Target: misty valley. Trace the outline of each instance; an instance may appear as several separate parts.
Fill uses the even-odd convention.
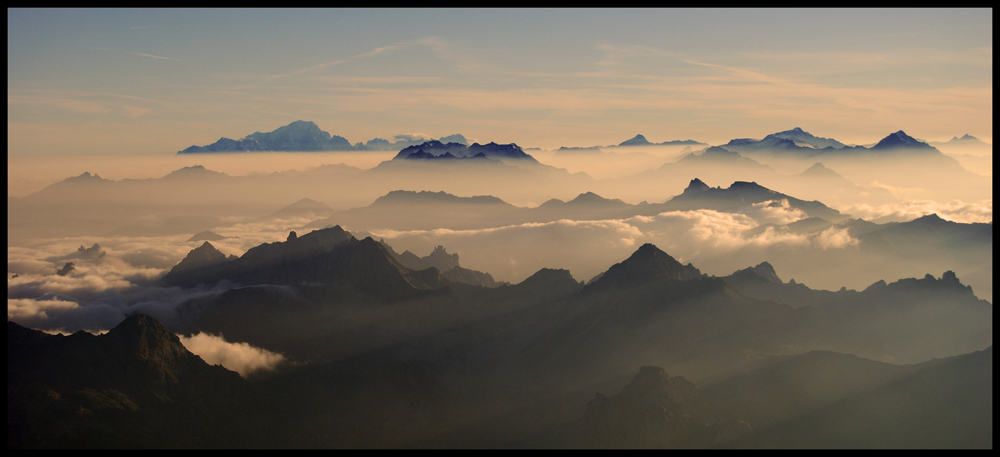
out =
[[[165,170],[155,178],[104,179],[92,168],[8,201],[8,448],[992,448],[992,176],[973,170],[992,157],[992,146],[969,136],[934,145],[898,131],[868,145],[851,145],[795,129],[713,146],[687,139],[652,143],[640,134],[617,145],[544,149],[468,141],[462,136],[353,143],[301,120],[276,130],[184,149],[167,163],[149,159],[138,166]],[[200,163],[241,162],[266,156],[274,164],[245,174],[221,172]],[[376,163],[367,167],[346,164],[348,156]]]

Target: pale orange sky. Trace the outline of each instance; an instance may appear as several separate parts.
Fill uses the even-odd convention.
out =
[[[992,144],[992,10],[570,10],[8,10],[8,156],[123,154],[170,154],[187,147],[274,129],[301,118],[354,143],[409,133],[439,137],[459,132],[471,140],[547,148],[617,144],[641,132],[653,143],[687,138],[718,145],[740,137],[757,138],[794,127],[852,144],[870,144],[899,129],[926,141],[942,141],[968,133]]]

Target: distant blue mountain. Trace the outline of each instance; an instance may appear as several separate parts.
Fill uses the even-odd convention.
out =
[[[887,136],[870,149],[875,150],[911,149],[936,149],[928,144],[915,139],[909,136],[901,130]]]
[[[204,146],[193,145],[179,152],[179,154],[200,153],[254,152],[275,151],[300,152],[366,150],[396,150],[425,142],[426,138],[407,135],[397,135],[392,142],[379,138],[375,138],[365,143],[351,144],[346,138],[323,131],[313,122],[299,120],[270,132],[257,132],[237,140],[223,137],[214,143]],[[463,145],[469,144],[460,133],[441,138],[442,140]]]
[[[498,144],[493,142],[483,145],[476,143],[468,146],[454,142],[446,144],[436,140],[432,140],[421,144],[407,147],[403,149],[392,160],[439,159],[481,158],[500,159],[521,159],[535,161],[533,157],[523,151],[520,147],[513,143],[509,144]]]
[[[734,139],[722,146],[729,150],[744,153],[761,153],[808,157],[819,156],[854,155],[878,152],[903,151],[918,151],[941,154],[933,146],[909,136],[901,130],[889,135],[870,148],[862,146],[848,146],[834,139],[817,137],[797,127],[791,130],[768,135],[760,140],[744,138]]]

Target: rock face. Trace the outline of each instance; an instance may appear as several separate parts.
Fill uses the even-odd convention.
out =
[[[644,366],[630,383],[617,395],[607,397],[599,393],[589,402],[580,427],[579,444],[584,447],[615,448],[681,448],[717,446],[752,433],[748,424],[739,421],[711,426],[706,424],[694,411],[707,409],[697,386],[682,377],[670,378],[662,367]]]
[[[89,248],[85,248],[82,244],[78,249],[77,254],[78,258],[82,258],[94,260],[99,259],[105,256],[106,252],[102,250],[99,244],[95,243],[94,245]]]
[[[60,276],[65,276],[75,270],[75,264],[71,262],[67,262],[61,269],[57,270],[56,274]]]
[[[185,348],[178,337],[153,318],[137,313],[104,335],[96,336],[82,331],[69,336],[50,335],[7,322],[8,397],[8,447],[181,447],[254,446],[251,435],[241,428],[249,422],[239,419],[251,401],[248,384],[237,374],[218,366],[211,366]]]

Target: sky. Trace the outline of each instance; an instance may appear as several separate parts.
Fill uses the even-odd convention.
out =
[[[8,157],[120,154],[172,154],[187,147],[274,129],[301,118],[354,143],[403,134],[420,134],[435,138],[460,132],[472,141],[507,143],[544,148],[617,144],[640,133],[653,143],[687,138],[718,145],[735,138],[757,138],[794,127],[852,144],[869,144],[899,130],[928,141],[942,141],[968,133],[992,144],[992,9],[679,10],[675,9],[430,9],[234,10],[8,9]]]

